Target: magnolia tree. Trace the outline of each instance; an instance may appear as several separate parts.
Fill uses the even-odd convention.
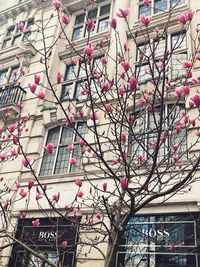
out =
[[[169,47],[168,38],[170,34],[170,22],[179,3],[172,5],[166,13],[167,19],[162,25],[158,25],[149,17],[141,15],[137,31],[132,30],[128,21],[129,9],[119,9],[109,22],[110,34],[102,37],[98,44],[92,42],[92,33],[95,27],[95,20],[87,19],[87,40],[83,51],[77,48],[77,44],[69,39],[66,32],[71,17],[64,14],[62,4],[59,0],[54,0],[53,4],[55,11],[50,20],[57,15],[61,31],[51,48],[47,47],[45,35],[47,22],[36,25],[43,39],[43,50],[38,51],[41,56],[40,63],[43,67],[43,75],[36,74],[28,89],[47,105],[56,105],[64,113],[64,119],[58,122],[70,131],[75,132],[77,137],[76,143],[71,142],[66,144],[66,153],[71,153],[70,164],[74,170],[79,170],[81,178],[76,180],[74,186],[77,190],[72,202],[60,207],[60,191],[52,195],[48,184],[43,184],[38,177],[34,167],[37,158],[32,158],[25,153],[21,139],[24,131],[28,131],[26,124],[30,117],[20,117],[11,123],[8,117],[3,119],[4,125],[1,130],[1,149],[5,150],[1,155],[1,161],[11,160],[23,154],[22,164],[31,172],[32,177],[29,181],[27,187],[21,186],[18,180],[11,187],[2,181],[1,198],[1,215],[2,223],[1,238],[6,239],[6,243],[1,249],[16,245],[38,258],[38,266],[44,266],[45,262],[50,266],[67,266],[61,260],[62,256],[70,247],[70,240],[64,239],[56,246],[55,259],[48,258],[48,252],[41,252],[38,248],[34,249],[15,235],[16,225],[11,230],[9,222],[13,215],[13,207],[18,202],[24,202],[24,208],[21,213],[22,218],[26,218],[29,211],[31,197],[37,203],[39,212],[53,221],[53,217],[68,221],[82,232],[72,245],[76,250],[77,259],[83,255],[87,258],[92,249],[96,249],[101,255],[104,260],[106,267],[116,266],[116,256],[120,243],[123,242],[128,223],[133,216],[150,204],[160,205],[178,193],[184,194],[193,182],[198,179],[197,171],[200,163],[200,157],[195,148],[199,141],[200,131],[198,127],[200,100],[200,95],[194,90],[199,81],[192,73],[193,65],[200,60],[199,39],[199,28],[196,29],[196,36],[191,37],[191,42],[195,50],[194,54],[188,55],[188,59],[178,61],[180,69],[174,69],[171,63],[174,55],[181,47],[194,15],[192,11],[188,10],[174,18],[180,30],[172,47]],[[55,84],[50,74],[49,58],[55,46],[60,42],[65,42],[72,55],[71,64],[84,70],[85,76],[80,88],[78,100],[69,101],[67,107],[58,95],[58,88],[62,88],[63,76],[58,68]],[[44,157],[50,157],[55,153],[56,143],[46,143]],[[121,34],[118,30],[118,23],[123,23],[127,32],[128,42],[122,43]],[[40,218],[36,217],[32,221],[32,225],[36,230],[41,224]],[[137,65],[133,60],[133,47],[137,48],[138,52]],[[77,119],[84,124],[84,130],[80,130],[75,126]],[[144,46],[139,45],[137,39],[139,32],[145,42]],[[90,2],[86,7],[86,12],[97,4]],[[151,1],[144,0],[144,5],[151,8]],[[23,32],[24,28],[23,23],[18,23],[18,29]],[[85,183],[89,184],[90,189],[86,191],[82,187]],[[96,52],[104,56],[95,61]],[[162,42],[163,49],[162,54],[157,53]],[[41,75],[45,76],[46,84],[41,83]],[[70,90],[64,95],[70,99]],[[22,104],[18,103],[19,110],[23,109]],[[107,247],[101,251],[102,244]],[[171,244],[174,251],[176,244]],[[122,264],[126,266],[127,258]],[[78,78],[74,70],[73,76]],[[144,61],[147,67],[144,71]],[[113,72],[109,69],[111,65]]]

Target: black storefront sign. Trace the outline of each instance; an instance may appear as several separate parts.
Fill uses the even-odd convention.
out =
[[[75,258],[76,246],[78,235],[78,230],[77,225],[73,225],[69,220],[57,218],[49,219],[41,218],[39,227],[32,227],[32,220],[26,219],[20,220],[16,234],[16,238],[17,238],[32,249],[37,252],[41,253],[54,263],[59,261],[62,267],[73,267],[75,263]],[[23,248],[19,244],[15,244],[10,258],[9,267],[46,267],[50,266],[46,263],[44,263],[38,258]],[[62,248],[62,242],[66,240],[68,244],[67,248]]]
[[[119,267],[189,267],[200,267],[200,229],[199,214],[183,214],[175,215],[162,216],[155,215],[147,216],[136,216],[131,219],[128,225],[123,239],[116,257],[116,266]]]

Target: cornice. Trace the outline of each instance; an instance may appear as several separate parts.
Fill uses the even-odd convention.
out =
[[[28,0],[23,2],[12,6],[0,12],[0,24],[3,23],[4,23],[8,20],[6,19],[12,18],[17,15],[23,12],[26,12],[31,10],[29,9],[38,8],[42,8],[42,6],[48,6],[53,2],[49,0]]]

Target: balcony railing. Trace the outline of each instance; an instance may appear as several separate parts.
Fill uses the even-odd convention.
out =
[[[26,92],[24,89],[23,89],[18,85],[12,85],[10,86],[3,88],[5,89],[0,89],[0,108],[3,107],[4,107],[17,104],[21,102]]]

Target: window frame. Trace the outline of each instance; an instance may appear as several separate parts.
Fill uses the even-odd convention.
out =
[[[80,171],[79,168],[80,167],[82,163],[79,164],[77,168],[75,165],[75,170],[71,170],[74,166],[69,162],[70,160],[74,155],[74,151],[77,145],[78,147],[79,145],[79,139],[76,143],[77,133],[73,130],[75,129],[71,128],[72,132],[72,140],[70,144],[74,144],[74,150],[72,151],[68,151],[67,149],[68,143],[66,144],[62,144],[62,139],[63,129],[66,128],[70,127],[70,125],[68,126],[62,125],[58,125],[48,129],[45,136],[43,150],[39,168],[38,175],[38,176],[42,177],[45,176],[49,176],[67,174]],[[53,160],[53,162],[50,173],[45,174],[46,170],[46,168],[42,169],[44,157],[45,155],[45,146],[49,143],[47,143],[50,131],[57,128],[59,128],[59,132],[58,137],[56,140],[56,144],[54,144],[54,150],[53,154],[46,154],[49,155],[54,155]],[[61,147],[64,147],[69,155],[68,164],[66,167],[67,170],[64,172],[56,172],[57,167],[55,166],[58,162],[59,150]],[[79,124],[83,124],[85,128],[84,129],[84,137],[87,133],[88,129],[87,123],[84,121],[77,120],[75,124],[76,131],[77,129],[78,131],[78,126]],[[77,156],[76,155],[77,163],[79,158],[78,156]],[[58,170],[60,169],[59,167]]]
[[[93,10],[90,10],[88,12],[84,13],[80,13],[80,12],[75,14],[75,18],[74,23],[71,40],[75,42],[88,37],[87,24],[88,13],[96,9],[97,9],[97,12],[96,17],[91,18],[95,21],[95,26],[93,31],[90,32],[90,36],[92,36],[96,34],[103,33],[109,30],[109,28],[108,26],[104,29],[101,31],[99,31],[99,26],[102,21],[106,21],[106,20],[109,21],[111,14],[112,5],[111,2],[104,2],[96,6],[95,6]],[[109,12],[102,15],[100,14],[101,12],[101,8],[108,6],[109,6]],[[79,23],[76,23],[76,21],[79,16],[83,16],[84,14],[84,20]],[[76,30],[80,29],[80,33],[78,38],[74,38],[75,34],[74,34]],[[110,24],[107,22],[107,26],[108,25]]]
[[[82,95],[79,93],[77,98],[77,89],[79,84],[83,83],[88,86],[88,79],[91,87],[91,85],[94,79],[91,74],[90,71],[90,67],[93,69],[94,66],[96,61],[101,59],[104,56],[102,55],[103,54],[95,56],[92,60],[91,66],[87,64],[89,63],[83,61],[76,64],[66,64],[66,67],[64,76],[64,80],[62,84],[62,87],[60,99],[62,102],[67,101],[76,100],[81,103],[81,102],[85,101],[87,96]],[[71,78],[72,77],[67,78],[67,73],[69,68],[73,67],[75,68],[72,71],[73,73],[69,75],[73,77]],[[67,97],[65,97],[65,92],[64,88],[65,86],[69,86],[69,92]],[[97,71],[103,71],[104,67],[102,63],[98,64],[98,68]],[[88,78],[87,75],[83,72],[87,71],[85,69],[88,65]],[[79,78],[80,72],[81,76]],[[85,74],[85,75],[81,75],[83,74]],[[71,94],[70,92],[71,89]]]
[[[178,76],[173,75],[173,65],[174,67],[173,61],[173,57],[180,55],[186,54],[186,57],[183,59],[187,59],[188,55],[187,50],[187,35],[185,31],[177,31],[169,34],[167,39],[169,51],[171,52],[172,50],[173,49],[173,53],[168,63],[170,67],[170,71],[169,76],[171,80],[175,80],[180,78],[184,73],[185,72],[183,68],[180,68],[179,67],[180,73]],[[155,74],[156,68],[155,66],[158,61],[159,63],[159,58],[162,57],[162,53],[157,54],[156,49],[156,43],[159,41],[156,39],[152,39],[151,41],[150,39],[150,45],[153,52],[156,60],[154,63],[151,57],[150,60],[150,64],[147,56],[151,56],[149,55],[145,56],[146,51],[150,51],[150,47],[148,49],[148,46],[145,52],[142,60],[139,59],[139,57],[140,52],[138,48],[142,47],[141,48],[146,45],[150,46],[146,44],[143,42],[137,44],[136,55],[136,62],[140,62],[141,63],[136,65],[136,69],[140,67],[141,66],[143,66],[151,64],[151,66]],[[184,38],[182,40],[180,47],[173,46],[173,37],[177,35],[179,37],[176,42],[180,42],[178,41],[184,34]],[[140,78],[139,84],[143,84],[152,79],[152,77],[148,78],[144,79]],[[164,37],[163,39],[158,39],[160,40],[159,42],[165,41]],[[173,48],[174,48],[176,47],[175,51]],[[180,67],[181,67],[181,63],[180,62]],[[165,50],[165,45],[164,48]],[[157,77],[156,75],[155,78]]]
[[[11,84],[14,84],[19,76],[20,72],[20,64],[16,65],[0,70],[0,76],[1,78],[1,74],[2,72],[6,74],[4,74],[3,83],[0,83],[0,90],[5,88],[7,86]],[[10,80],[12,76],[12,72],[13,70],[17,70],[16,80]]]
[[[2,44],[1,49],[4,49],[9,48],[13,46],[18,44],[21,41],[25,42],[27,41],[25,37],[28,33],[29,34],[28,38],[31,34],[31,29],[34,23],[34,18],[29,18],[28,20],[24,21],[21,22],[24,23],[24,31],[22,32],[19,31],[16,25],[9,26],[7,30],[4,38]],[[10,34],[9,31],[10,29],[14,29],[13,30]],[[10,41],[9,45],[4,45],[9,41]],[[14,41],[17,40],[18,40],[18,42]],[[30,22],[30,26],[29,24]]]
[[[132,151],[136,151],[134,153],[135,160],[133,161],[137,160],[137,156],[141,155],[142,156],[146,159],[147,159],[149,164],[151,164],[151,157],[149,157],[149,152],[151,156],[153,154],[152,149],[149,145],[149,140],[154,138],[150,135],[154,135],[151,131],[150,133],[146,133],[145,136],[143,134],[143,140],[138,141],[140,142],[139,144],[137,140],[137,142],[131,143],[131,147],[130,150],[132,155]],[[166,155],[170,150],[171,147],[175,142],[173,144],[173,140],[169,140],[172,135],[170,128],[169,130],[169,136],[167,136],[167,140],[165,141],[164,146],[163,152],[162,154],[158,153],[158,158],[157,156],[158,162],[162,161],[162,158],[166,156]],[[135,113],[144,112],[143,117],[143,126],[144,131],[148,129],[151,123],[150,119],[152,118],[151,114],[153,113],[150,113],[145,110],[137,110],[139,111]],[[169,127],[169,117],[170,111],[169,106],[176,104],[172,101],[169,101],[165,103],[164,116],[168,119],[164,121],[164,125],[163,128]],[[178,149],[179,150],[180,148],[180,153],[181,153],[185,146],[187,151],[187,130],[185,129],[180,132],[180,134],[184,133],[185,139],[181,134],[181,144]],[[182,110],[186,110],[185,104],[184,100],[177,104],[179,105],[175,105],[180,107],[180,111]],[[138,128],[138,131],[133,133],[136,135],[140,133],[142,128]],[[182,157],[183,160],[188,158],[188,153],[187,155]],[[140,144],[141,143],[144,143],[145,151]],[[155,108],[160,107],[158,103],[155,107]],[[142,115],[135,119],[137,120],[140,119]],[[176,116],[175,121],[179,118],[177,117]],[[159,153],[162,149],[160,148],[159,148]],[[135,149],[134,145],[135,146],[136,144],[137,148]],[[138,150],[141,153],[137,153]],[[155,115],[156,117],[156,113],[154,113]]]
[[[156,12],[156,8],[155,5],[156,1],[160,1],[158,0],[151,0],[151,6],[154,8],[149,7],[145,7],[144,3],[143,5],[143,0],[139,0],[138,7],[138,19],[140,19],[140,17],[143,13],[144,14],[147,16],[156,15],[165,11],[169,11],[173,6],[172,5],[174,0],[169,0],[171,1],[167,0],[164,0],[164,4],[165,2],[166,1],[166,9],[162,11],[163,10],[158,10],[158,12]],[[176,8],[181,6],[182,5],[186,4],[186,0],[180,0],[180,2],[181,3],[177,4]],[[139,11],[143,8],[147,10],[148,11],[144,12]]]

